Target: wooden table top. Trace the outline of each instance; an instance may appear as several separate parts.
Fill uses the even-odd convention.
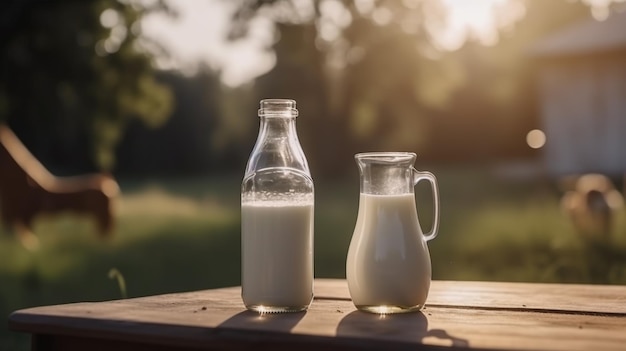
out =
[[[348,350],[365,349],[439,349],[444,346],[454,349],[557,350],[626,350],[626,286],[616,286],[440,281],[433,281],[426,307],[422,312],[397,315],[375,315],[357,311],[350,301],[346,280],[316,279],[315,284],[315,299],[308,311],[301,313],[261,315],[245,310],[237,287],[101,302],[38,307],[16,311],[9,318],[9,329],[38,335],[57,336],[72,340],[98,340],[152,345],[160,350],[169,347],[196,349],[336,349]]]

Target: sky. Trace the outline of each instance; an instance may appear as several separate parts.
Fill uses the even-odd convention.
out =
[[[197,67],[197,62],[203,62],[213,68],[221,71],[222,82],[230,86],[237,86],[245,83],[271,69],[275,62],[275,57],[273,52],[266,50],[273,40],[273,30],[271,25],[267,20],[257,19],[252,25],[251,36],[236,42],[230,42],[226,40],[230,15],[233,11],[232,2],[209,0],[168,0],[169,5],[179,13],[178,18],[172,18],[164,14],[155,14],[147,16],[142,22],[142,29],[143,33],[157,40],[170,52],[171,58],[157,58],[157,65],[161,68],[179,69],[192,74]]]
[[[169,58],[157,57],[157,67],[168,69],[177,69],[190,74],[194,73],[200,62],[220,71],[221,79],[226,85],[234,87],[242,85],[271,70],[275,63],[275,55],[269,48],[274,40],[273,25],[266,19],[258,18],[253,21],[249,37],[235,42],[226,41],[230,15],[233,11],[233,1],[213,0],[168,0],[169,5],[179,13],[178,18],[171,18],[164,14],[153,14],[146,17],[141,23],[143,33],[161,43],[171,53]],[[460,47],[468,37],[472,37],[486,45],[494,45],[498,42],[497,28],[506,26],[519,20],[524,16],[523,0],[440,0],[445,7],[447,15],[445,25],[436,31],[435,39],[442,50],[454,50]],[[608,5],[612,2],[622,2],[626,0],[580,0],[592,6],[592,13],[596,19],[601,20],[608,16]],[[513,4],[508,11],[503,13],[497,10],[503,6]],[[305,3],[311,0],[293,0]],[[331,3],[335,0],[321,0]],[[362,0],[358,2],[369,2]]]

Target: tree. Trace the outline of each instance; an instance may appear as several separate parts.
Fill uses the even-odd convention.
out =
[[[376,3],[372,9],[359,9],[355,2],[342,1],[311,2],[308,10],[302,8],[302,4],[283,0],[271,1],[242,1],[232,23],[231,39],[235,40],[246,33],[247,25],[251,19],[258,15],[270,17],[276,24],[279,39],[273,47],[277,57],[276,66],[270,73],[258,79],[255,86],[262,97],[284,97],[296,99],[302,116],[298,123],[299,134],[313,169],[325,176],[343,171],[348,166],[345,161],[358,151],[391,146],[407,149],[419,144],[420,133],[406,134],[406,121],[419,125],[424,117],[419,100],[417,78],[428,68],[412,64],[418,61],[428,66],[428,61],[422,60],[419,51],[429,44],[424,33],[404,33],[399,23],[378,23],[377,15],[371,13],[376,10],[387,11],[398,16],[406,8],[399,2]],[[422,6],[405,11],[418,18],[414,29],[419,32]],[[403,64],[397,64],[398,58]]]
[[[10,125],[34,154],[59,173],[73,173],[98,169],[111,170],[114,165],[114,149],[123,134],[123,130],[131,119],[138,119],[151,126],[157,126],[165,122],[171,109],[172,95],[168,89],[156,81],[150,57],[136,48],[140,34],[139,19],[150,11],[168,11],[162,0],[148,6],[138,2],[106,0],[75,1],[55,0],[10,0],[0,3],[0,47],[2,51],[0,77],[0,120]]]
[[[170,118],[159,128],[151,128],[138,120],[133,120],[129,124],[122,141],[116,149],[117,160],[116,173],[121,174],[169,174],[188,174],[206,171],[215,166],[217,155],[212,152],[216,138],[213,134],[217,129],[219,100],[221,87],[218,75],[207,67],[203,67],[198,73],[192,76],[186,76],[177,71],[161,71],[157,73],[158,81],[170,88],[177,102],[172,111]]]
[[[494,46],[486,46],[471,38],[461,49],[451,52],[440,49],[432,34],[445,18],[441,0],[389,1],[382,0],[367,2],[330,0],[306,2],[283,0],[241,0],[233,19],[231,38],[235,40],[246,33],[247,24],[256,16],[263,16],[275,22],[279,36],[273,48],[277,57],[276,68],[256,81],[262,96],[291,97],[303,101],[299,125],[304,146],[311,161],[326,173],[340,171],[354,152],[372,150],[409,150],[427,154],[431,160],[461,160],[468,161],[529,156],[530,151],[525,142],[525,133],[536,123],[535,92],[532,58],[527,51],[534,41],[556,29],[589,14],[589,8],[579,2],[529,0],[504,3],[499,18],[522,7],[526,14],[523,20],[500,29],[500,42]],[[307,122],[306,115],[315,120]]]

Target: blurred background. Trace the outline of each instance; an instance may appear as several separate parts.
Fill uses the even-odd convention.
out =
[[[442,217],[440,235],[430,243],[434,279],[626,284],[626,212],[623,201],[626,166],[626,2],[606,0],[342,0],[116,0],[8,0],[0,3],[0,124],[7,124],[31,152],[56,177],[101,172],[114,175],[122,190],[115,211],[117,225],[112,238],[99,238],[92,218],[69,213],[35,217],[33,231],[40,243],[36,251],[23,248],[8,222],[0,229],[0,316],[7,317],[12,310],[38,305],[103,300],[238,285],[240,280],[240,181],[258,131],[257,103],[264,98],[295,98],[299,108],[298,132],[316,184],[315,276],[345,278],[345,260],[358,208],[358,172],[352,156],[361,151],[412,151],[418,153],[417,169],[432,171],[439,179]],[[420,219],[424,228],[430,227],[431,201],[427,186],[417,188]],[[0,349],[28,349],[28,337],[1,330]],[[0,181],[8,168],[0,164]]]

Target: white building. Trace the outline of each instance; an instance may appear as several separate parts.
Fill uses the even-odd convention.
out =
[[[547,139],[544,149],[544,158],[548,172],[554,175],[573,174],[597,172],[613,176],[626,174],[626,11],[612,14],[606,21],[589,20],[569,27],[539,41],[532,47],[532,54],[537,58],[541,108],[541,120]]]

